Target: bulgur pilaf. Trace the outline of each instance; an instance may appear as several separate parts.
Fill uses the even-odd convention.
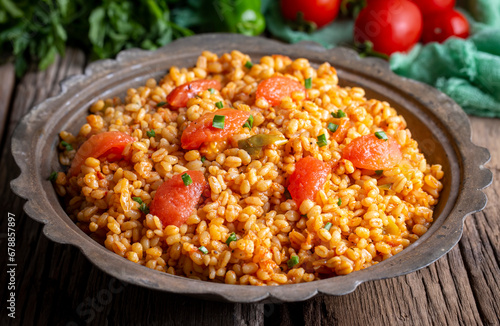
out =
[[[172,67],[160,82],[150,78],[143,87],[128,90],[124,102],[119,98],[100,100],[91,106],[87,121],[76,136],[66,131],[61,132],[60,163],[72,167],[67,173],[59,172],[55,179],[55,189],[64,200],[68,214],[84,232],[113,252],[131,261],[159,271],[191,278],[233,284],[272,285],[307,282],[350,273],[370,266],[397,254],[425,233],[433,221],[433,207],[437,202],[442,185],[442,166],[427,163],[404,120],[389,103],[365,98],[364,90],[357,87],[340,87],[335,69],[327,62],[314,69],[304,57],[294,60],[282,55],[265,56],[253,63],[248,55],[233,51],[220,56],[204,50],[193,68]]]

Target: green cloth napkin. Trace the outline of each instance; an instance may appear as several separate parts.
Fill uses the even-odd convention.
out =
[[[433,43],[423,46],[416,46],[409,54],[395,53],[390,57],[390,67],[397,74],[423,82],[434,86],[455,100],[468,114],[489,117],[500,117],[500,28],[484,28],[466,40],[456,38],[452,38],[441,44]]]

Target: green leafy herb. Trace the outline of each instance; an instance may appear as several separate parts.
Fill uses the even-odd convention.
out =
[[[149,212],[149,207],[145,204],[147,203],[143,203],[141,204],[140,205],[139,210],[141,210],[144,214],[148,214],[150,211]]]
[[[332,132],[334,132],[338,129],[339,125],[335,124],[330,122],[327,127],[329,131],[330,130]]]
[[[215,93],[215,89],[214,88],[210,88],[208,89],[210,93],[210,94],[214,94]]]
[[[222,109],[224,106],[224,105],[222,101],[217,101],[219,102],[215,102],[217,103],[215,104],[218,109]]]
[[[291,268],[292,268],[299,263],[299,257],[296,255],[292,255],[288,261],[287,262],[288,267]]]
[[[73,146],[65,141],[61,141],[60,145],[64,147],[65,147],[66,152],[67,151],[69,151],[73,150]]]
[[[326,146],[328,143],[326,137],[326,135],[324,134],[317,136],[317,145],[320,147]]]
[[[149,130],[151,131],[146,131],[146,133],[148,137],[148,138],[155,137],[156,135],[155,131],[153,130]]]
[[[232,242],[235,241],[237,241],[237,238],[235,232],[232,232],[229,236],[226,241],[227,246],[228,245]]]
[[[142,197],[132,197],[132,199],[141,205],[142,203],[143,205],[143,202],[141,198]]]
[[[225,116],[223,115],[215,115],[213,119],[212,125],[214,128],[223,129],[224,129],[225,123]]]
[[[331,114],[333,118],[342,118],[347,116],[345,112],[343,110],[339,109],[336,113],[332,112]]]
[[[326,229],[328,231],[331,229],[332,225],[332,224],[333,223],[329,222],[325,224],[324,229]]]
[[[305,80],[305,88],[307,89],[311,89],[312,87],[312,78],[308,78],[306,79]]]
[[[388,138],[385,132],[383,131],[378,131],[374,133],[376,134],[375,135],[378,139],[382,139],[386,141],[388,140]]]
[[[376,175],[381,175],[383,172],[383,170],[377,170],[375,171]]]
[[[248,60],[245,64],[245,67],[249,69],[251,69],[253,67],[253,63],[249,61]]]
[[[58,178],[57,177],[58,173],[55,171],[53,171],[48,178],[48,180],[53,182],[54,181]]]
[[[192,179],[188,173],[183,173],[181,177],[183,182],[185,186],[188,186],[193,183]]]
[[[204,163],[206,161],[206,157],[202,156],[201,158],[201,162]]]
[[[208,254],[209,252],[207,248],[203,246],[201,246],[197,249],[204,254]]]
[[[337,201],[338,206],[341,206],[342,204],[342,199],[340,198],[338,198],[338,203]]]
[[[247,129],[251,130],[253,126],[254,119],[253,115],[250,115],[250,116],[243,126],[243,128],[249,128]]]
[[[158,102],[156,106],[157,108],[162,107],[167,104],[166,102],[162,101],[163,102]]]

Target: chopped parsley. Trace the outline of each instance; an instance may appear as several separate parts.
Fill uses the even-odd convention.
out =
[[[230,243],[234,241],[237,241],[237,238],[235,232],[232,232],[229,236],[226,241],[226,244],[229,246]]]
[[[145,204],[147,203],[142,203],[139,208],[144,214],[148,214],[149,212],[149,207]]]
[[[331,114],[333,118],[341,118],[346,117],[346,113],[343,110],[339,109],[336,113],[332,112]]]
[[[327,127],[327,129],[331,131],[331,132],[335,132],[338,129],[339,125],[335,124],[330,122]]]
[[[342,200],[343,199],[339,198],[337,203],[339,207],[340,206],[342,205]]]
[[[149,130],[151,131],[146,131],[146,133],[148,137],[148,138],[155,137],[156,135],[155,131],[153,130]]]
[[[249,61],[248,60],[245,64],[245,67],[249,69],[251,69],[253,67],[253,63]]]
[[[292,255],[288,261],[287,262],[288,267],[291,268],[292,268],[299,263],[299,257],[296,255]]]
[[[312,87],[312,78],[307,78],[305,81],[305,88],[307,89],[311,89]]]
[[[162,107],[167,104],[166,102],[162,101],[160,102],[158,102],[156,106],[158,109],[158,107]]]
[[[223,129],[224,129],[225,123],[225,116],[223,115],[215,115],[213,119],[212,125],[214,128]]]
[[[60,145],[64,147],[67,150],[65,151],[69,151],[73,150],[73,146],[65,141],[61,141]]]
[[[202,156],[201,158],[201,162],[204,163],[206,161],[206,157]]]
[[[192,179],[188,173],[183,173],[181,177],[183,182],[185,186],[188,186],[193,183]]]
[[[132,197],[133,200],[140,204],[143,204],[143,202],[141,198],[142,197]]]
[[[377,170],[375,171],[376,175],[381,175],[383,172],[383,170]]]
[[[55,171],[53,171],[48,178],[49,181],[55,181],[57,178],[58,173]]]
[[[327,142],[326,135],[324,134],[317,136],[317,145],[320,147],[326,146],[328,144]]]
[[[250,116],[243,126],[243,128],[249,128],[247,129],[251,130],[253,126],[254,119],[253,115],[250,115]]]
[[[378,139],[382,139],[386,141],[388,140],[388,138],[385,132],[383,131],[378,131],[374,133],[376,134],[375,135]]]

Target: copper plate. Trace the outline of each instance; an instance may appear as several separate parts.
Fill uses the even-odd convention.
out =
[[[41,103],[22,119],[12,138],[12,152],[22,174],[10,184],[15,193],[28,200],[24,209],[34,219],[44,224],[44,233],[53,241],[75,245],[100,269],[121,280],[153,289],[233,302],[284,301],[299,301],[308,299],[319,293],[341,295],[351,292],[362,282],[398,276],[423,268],[441,257],[457,243],[461,236],[465,217],[484,208],[488,199],[481,190],[492,183],[492,173],[482,166],[491,158],[488,150],[471,143],[471,132],[469,120],[461,108],[444,94],[429,86],[397,76],[390,71],[386,62],[379,59],[360,59],[355,52],[342,48],[327,50],[314,43],[303,43],[288,45],[266,39],[227,34],[206,34],[178,40],[154,52],[134,49],[121,52],[115,60],[104,60],[89,64],[84,74],[71,77],[63,82],[60,94]],[[58,134],[62,129],[77,132],[85,120],[90,104],[98,99],[125,95],[127,88],[140,86],[149,78],[161,78],[172,65],[183,67],[193,66],[203,49],[221,54],[234,49],[247,53],[256,61],[264,55],[283,54],[294,58],[303,57],[318,65],[327,61],[337,69],[341,86],[357,85],[365,89],[368,97],[386,100],[404,116],[413,135],[429,162],[442,164],[445,173],[444,186],[439,203],[435,209],[435,221],[426,234],[404,251],[377,265],[343,276],[307,283],[269,287],[230,285],[194,280],[159,272],[128,261],[95,242],[78,228],[65,212],[48,178],[52,170],[62,170],[57,159]]]

